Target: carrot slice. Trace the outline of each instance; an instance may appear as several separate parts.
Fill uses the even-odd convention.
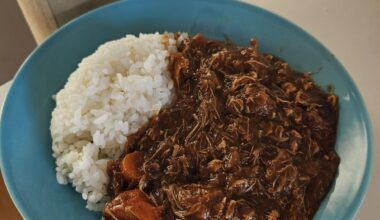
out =
[[[126,181],[137,183],[140,179],[142,176],[142,171],[139,169],[142,167],[143,163],[144,157],[143,153],[136,151],[125,155],[120,165],[121,172]]]

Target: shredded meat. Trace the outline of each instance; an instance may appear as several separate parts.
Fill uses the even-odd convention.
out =
[[[106,205],[104,212],[105,219],[145,219],[138,213],[133,214],[133,218],[123,218],[126,213],[120,212],[120,205],[128,207],[127,214],[131,214],[131,210],[142,210],[125,194],[136,189],[146,208],[162,219],[255,219],[259,220],[300,219],[311,219],[328,191],[335,177],[340,160],[334,149],[338,115],[337,97],[320,89],[313,81],[309,74],[296,73],[284,62],[270,55],[261,54],[257,49],[257,42],[253,39],[249,48],[237,47],[229,43],[207,39],[200,35],[196,35],[185,40],[179,47],[179,52],[172,55],[170,67],[176,87],[176,100],[134,136],[127,138],[134,141],[128,144],[126,155],[118,161],[111,161],[108,168],[110,194],[114,199]],[[131,155],[136,157],[133,161]]]

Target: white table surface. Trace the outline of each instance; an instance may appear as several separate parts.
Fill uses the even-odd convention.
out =
[[[380,83],[380,74],[378,66],[375,64],[380,64],[380,0],[281,0],[244,0],[267,9],[280,15],[295,23],[317,38],[320,41],[341,61],[356,83],[360,90],[365,100],[372,122],[375,146],[374,165],[370,187],[363,205],[356,219],[363,220],[379,219],[377,212],[380,207],[380,201],[380,164],[378,160],[380,156],[380,149],[377,147],[380,143],[380,103],[377,83]],[[0,103],[2,103],[9,87],[10,83],[0,86]]]

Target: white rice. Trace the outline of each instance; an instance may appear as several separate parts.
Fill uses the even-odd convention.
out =
[[[51,130],[53,155],[56,159],[57,181],[61,184],[71,183],[87,202],[87,208],[94,210],[100,210],[107,200],[106,189],[108,178],[106,172],[106,164],[109,159],[116,159],[122,154],[127,136],[135,132],[143,125],[166,104],[172,99],[173,83],[167,70],[169,54],[176,51],[176,42],[171,34],[162,35],[156,34],[140,34],[138,38],[130,34],[124,38],[106,43],[100,46],[95,53],[83,59],[76,70],[71,74],[65,86],[56,96],[56,107],[52,113]]]

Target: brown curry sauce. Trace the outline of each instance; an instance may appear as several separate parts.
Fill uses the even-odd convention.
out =
[[[111,161],[108,166],[108,173],[110,178],[109,193],[113,199],[104,207],[103,216],[107,219],[257,219],[311,219],[334,180],[340,160],[334,149],[336,137],[338,114],[337,97],[321,90],[313,81],[309,74],[301,74],[294,71],[284,62],[270,55],[264,55],[260,53],[254,40],[248,48],[237,47],[229,43],[205,39],[201,34],[182,41],[178,53],[172,55],[170,65],[176,87],[176,98],[171,105],[165,108],[145,127],[129,138],[125,156],[117,161]]]

